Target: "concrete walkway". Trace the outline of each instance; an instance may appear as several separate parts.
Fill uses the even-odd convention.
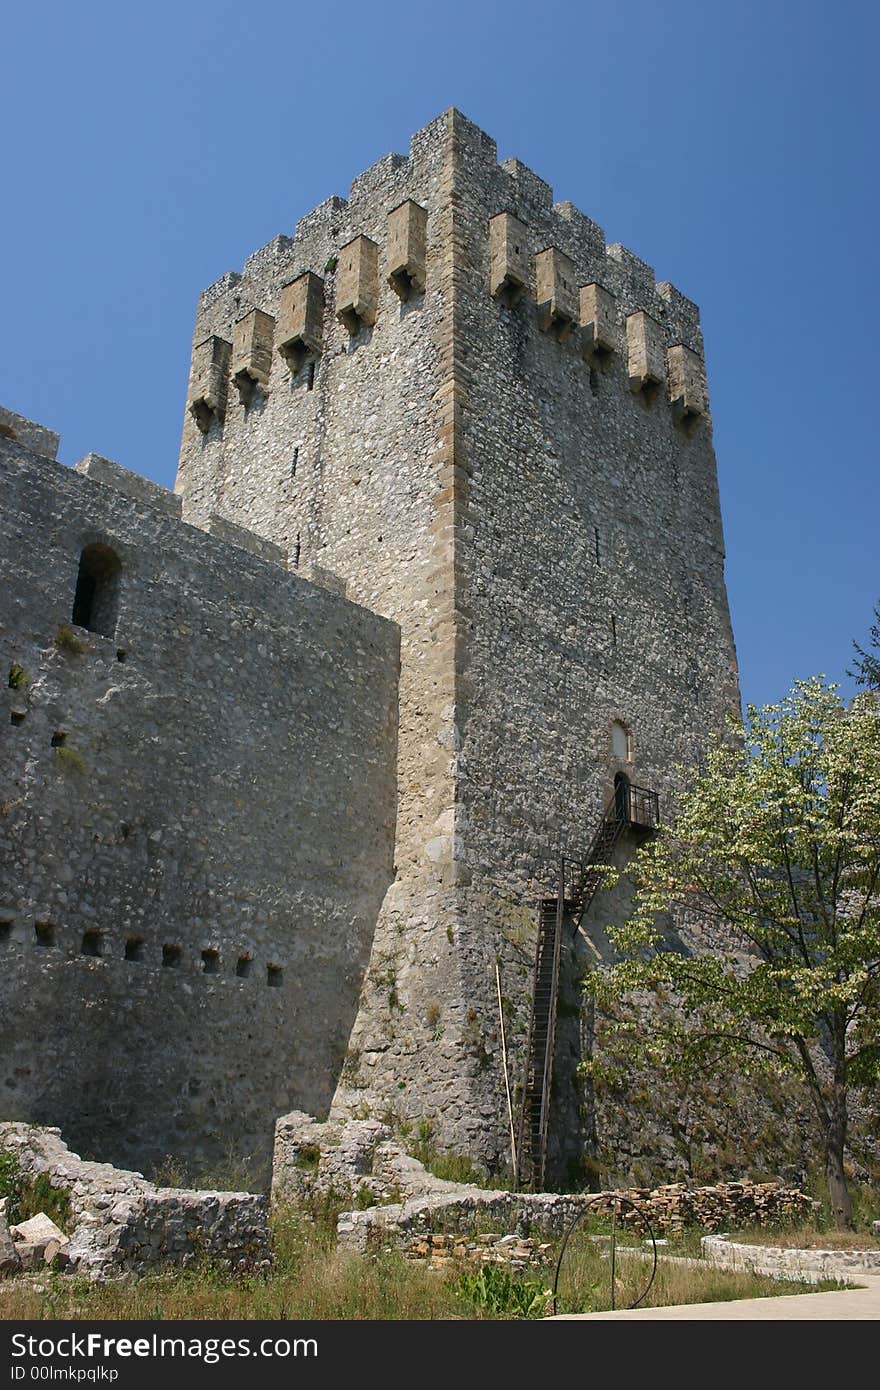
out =
[[[855,1274],[851,1277],[865,1287],[850,1290],[694,1304],[576,1315],[561,1315],[553,1320],[767,1320],[824,1320],[835,1321],[880,1319],[880,1277]]]

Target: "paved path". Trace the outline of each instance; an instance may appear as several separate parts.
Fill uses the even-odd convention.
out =
[[[835,1321],[858,1320],[880,1320],[880,1277],[853,1273],[852,1277],[865,1286],[858,1289],[740,1300],[563,1316],[551,1320],[772,1320],[826,1320]]]

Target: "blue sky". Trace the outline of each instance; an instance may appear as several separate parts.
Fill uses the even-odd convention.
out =
[[[853,637],[865,638],[880,584],[877,561],[878,454],[873,410],[878,390],[877,185],[879,8],[869,3],[772,0],[548,3],[351,4],[154,0],[147,6],[36,0],[4,12],[0,108],[6,139],[4,215],[0,221],[3,285],[0,402],[59,431],[66,463],[93,449],[170,486],[174,475],[196,298],[201,289],[333,192],[345,195],[352,177],[453,103],[495,137],[501,158],[518,156],[596,221],[701,305],[728,554],[728,582],[745,699],[760,702],[781,697],[793,679],[817,672],[844,679]]]

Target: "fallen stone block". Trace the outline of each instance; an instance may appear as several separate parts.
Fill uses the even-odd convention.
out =
[[[22,1269],[29,1271],[38,1270],[46,1261],[46,1249],[51,1245],[53,1249],[50,1259],[54,1258],[67,1249],[70,1242],[64,1232],[44,1213],[39,1213],[32,1218],[12,1226],[10,1231]]]

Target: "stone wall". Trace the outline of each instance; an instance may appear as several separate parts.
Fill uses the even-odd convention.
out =
[[[860,1274],[880,1275],[880,1249],[801,1249],[747,1244],[732,1241],[722,1234],[703,1237],[701,1244],[705,1261],[721,1268],[763,1274],[784,1278],[793,1278],[813,1283],[828,1279],[848,1280]]]
[[[675,763],[691,763],[737,701],[736,665],[723,580],[723,547],[698,313],[693,304],[624,247],[606,246],[601,229],[515,159],[499,165],[494,141],[453,109],[414,135],[408,156],[390,154],[354,182],[347,200],[334,196],[212,286],[200,300],[177,486],[187,517],[201,525],[215,511],[285,547],[305,573],[330,571],[354,599],[401,624],[399,799],[394,881],[386,897],[335,1108],[342,1114],[391,1114],[407,1124],[431,1121],[437,1141],[498,1167],[506,1150],[506,1116],[493,971],[498,958],[514,1069],[520,1074],[529,1016],[537,894],[552,887],[552,860],[561,846],[583,853],[619,771],[659,792],[667,811],[675,794]],[[557,1176],[584,1152],[590,1121],[575,1075],[586,1044],[577,983],[588,958],[580,947],[565,961],[565,1021],[559,1030],[554,1157]],[[626,911],[626,884],[597,902],[587,928],[604,950],[603,926]],[[252,390],[237,394],[235,362],[250,362]],[[414,272],[401,299],[400,257]],[[632,837],[618,849],[623,862],[635,848]],[[628,746],[614,753],[613,724]]]
[[[576,1214],[588,1206],[597,1217],[616,1211],[622,1226],[640,1234],[680,1235],[692,1225],[711,1230],[797,1223],[812,1215],[818,1204],[798,1188],[779,1182],[738,1181],[699,1186],[680,1182],[655,1187],[630,1187],[593,1192],[535,1194],[489,1189],[438,1178],[406,1150],[387,1124],[374,1120],[329,1120],[324,1123],[298,1111],[277,1120],[272,1185],[272,1203],[313,1201],[317,1197],[350,1197],[359,1209],[341,1214],[338,1225],[340,1246],[362,1253],[386,1243],[409,1255],[434,1261],[461,1258],[485,1263],[500,1260],[529,1263],[544,1256],[541,1240],[560,1236]],[[489,1227],[495,1235],[482,1238]]]
[[[627,1189],[585,1194],[511,1193],[464,1187],[412,1198],[403,1203],[341,1213],[338,1223],[339,1247],[361,1254],[387,1245],[414,1254],[430,1232],[469,1234],[486,1225],[523,1236],[560,1237],[578,1212],[588,1206],[597,1216],[609,1215],[614,1208],[623,1227],[640,1236],[681,1233],[689,1224],[718,1229],[735,1224],[761,1225],[801,1218],[812,1212],[815,1204],[800,1191],[775,1184],[740,1183],[695,1189],[672,1185],[658,1189]]]
[[[377,917],[393,868],[398,637],[393,624],[291,573],[259,537],[248,547],[181,523],[176,497],[94,455],[72,471],[6,437],[0,439],[0,564],[3,572],[0,653],[4,728],[0,752],[0,1116],[60,1124],[78,1147],[142,1167],[175,1153],[194,1171],[250,1156],[255,1182],[267,1175],[275,1115],[296,1103],[326,1113],[346,1048]],[[89,545],[119,558],[114,614],[99,632],[71,623],[81,555]]]
[[[265,1196],[247,1193],[160,1188],[146,1181],[140,1173],[121,1170],[107,1164],[84,1161],[65,1145],[57,1128],[36,1128],[22,1124],[0,1123],[0,1150],[12,1153],[29,1180],[44,1175],[52,1187],[69,1193],[72,1216],[71,1239],[64,1252],[64,1270],[93,1279],[145,1273],[171,1265],[182,1267],[208,1259],[234,1271],[251,1271],[268,1265],[268,1205]]]

